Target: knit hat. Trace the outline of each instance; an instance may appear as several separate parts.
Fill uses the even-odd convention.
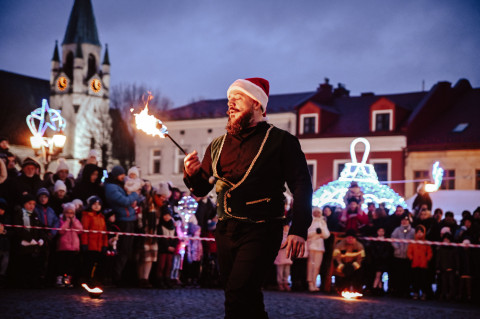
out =
[[[74,204],[76,208],[78,207],[82,207],[83,205],[83,201],[80,199],[75,199],[71,202]]]
[[[33,165],[37,168],[41,168],[40,167],[39,163],[32,158],[31,157],[27,157],[22,163],[22,168],[23,168],[28,165]]]
[[[227,91],[227,98],[232,90],[237,90],[242,92],[251,98],[259,102],[260,103],[265,117],[269,93],[269,83],[266,79],[260,78],[249,78],[245,79],[238,79],[231,84]]]
[[[45,195],[49,197],[50,195],[49,191],[45,188],[41,188],[37,191],[36,196],[37,198],[42,195]]]
[[[76,207],[74,203],[70,202],[66,203],[65,203],[62,205],[63,209],[63,213],[65,213],[69,210],[72,210],[74,212],[76,211]]]
[[[98,152],[94,149],[93,149],[89,151],[88,158],[94,157],[97,161],[98,157]]]
[[[23,206],[26,202],[32,201],[35,201],[35,197],[32,195],[28,193],[23,195],[22,196],[21,202]]]
[[[67,188],[65,184],[62,180],[57,180],[54,185],[54,191],[55,193],[59,191],[60,190],[64,190],[66,193],[67,189]]]
[[[424,225],[419,224],[419,226],[418,224],[415,228],[415,232],[420,231],[421,231],[425,234],[426,233],[426,229]]]
[[[58,165],[56,170],[56,174],[57,173],[62,170],[66,170],[69,171],[69,168],[64,158],[59,158],[58,161]]]
[[[128,174],[126,175],[129,175],[133,173],[134,174],[138,177],[137,178],[140,176],[138,168],[135,166],[131,167],[128,171]]]
[[[110,174],[112,178],[116,179],[119,176],[126,173],[123,167],[118,165],[113,167]]]
[[[451,233],[451,229],[447,226],[444,227],[443,226],[440,232],[441,237],[442,236],[446,233]]]
[[[160,182],[158,187],[157,192],[158,195],[162,195],[168,198],[171,196],[171,192],[169,186],[170,185],[166,182]]]
[[[92,207],[94,203],[99,202],[101,206],[102,205],[102,201],[101,198],[95,195],[91,196],[87,199],[87,205],[89,209]]]

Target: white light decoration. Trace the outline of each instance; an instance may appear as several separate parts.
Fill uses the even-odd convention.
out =
[[[351,142],[350,151],[352,162],[346,164],[340,175],[339,179],[324,185],[314,192],[311,206],[322,207],[326,205],[345,207],[344,197],[351,182],[357,182],[358,186],[362,189],[364,201],[362,205],[362,209],[366,210],[368,203],[373,202],[378,205],[385,202],[385,207],[390,210],[394,210],[397,205],[407,208],[405,200],[388,186],[380,184],[373,165],[366,163],[370,150],[370,145],[367,139],[363,138],[358,138]],[[365,146],[365,151],[363,155],[361,163],[357,162],[355,151],[356,144],[362,142]]]
[[[60,115],[61,111],[50,108],[46,99],[42,99],[42,107],[34,110],[27,116],[26,121],[29,128],[33,136],[31,138],[32,147],[39,150],[42,146],[49,147],[49,139],[43,135],[49,127],[54,132],[61,133],[65,129],[66,123],[65,119]],[[53,141],[57,147],[63,147],[65,140],[65,136],[58,134],[54,136]]]
[[[188,229],[188,224],[191,218],[196,212],[198,205],[197,201],[192,197],[190,196],[184,196],[178,201],[177,211],[180,215],[182,219],[184,222],[184,232],[186,233]]]

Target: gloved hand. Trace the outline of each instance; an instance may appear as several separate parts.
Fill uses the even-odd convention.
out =
[[[30,242],[30,245],[38,245],[38,242],[34,239],[33,238]]]
[[[22,240],[21,243],[21,245],[27,247],[25,246],[30,246],[31,244],[31,243],[25,240]]]
[[[40,246],[43,246],[44,243],[43,239],[39,239],[38,241],[38,245]]]
[[[340,263],[337,267],[337,271],[340,272],[342,271],[345,265],[342,263]]]

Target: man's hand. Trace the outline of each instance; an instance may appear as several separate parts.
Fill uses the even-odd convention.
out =
[[[287,247],[286,248],[286,258],[290,258],[290,259],[294,258],[303,257],[305,250],[305,242],[304,238],[301,237],[296,235],[288,235],[287,239],[283,246],[281,248]]]
[[[200,160],[199,160],[197,151],[195,149],[193,152],[188,154],[184,159],[184,165],[187,175],[192,176],[196,174],[200,170],[201,164]]]

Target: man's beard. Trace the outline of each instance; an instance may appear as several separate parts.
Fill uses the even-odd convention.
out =
[[[243,111],[240,115],[236,120],[231,120],[233,119],[229,116],[226,128],[227,132],[228,133],[232,135],[237,135],[243,130],[249,127],[253,119],[254,113],[254,112],[253,108],[248,109],[250,110]]]

